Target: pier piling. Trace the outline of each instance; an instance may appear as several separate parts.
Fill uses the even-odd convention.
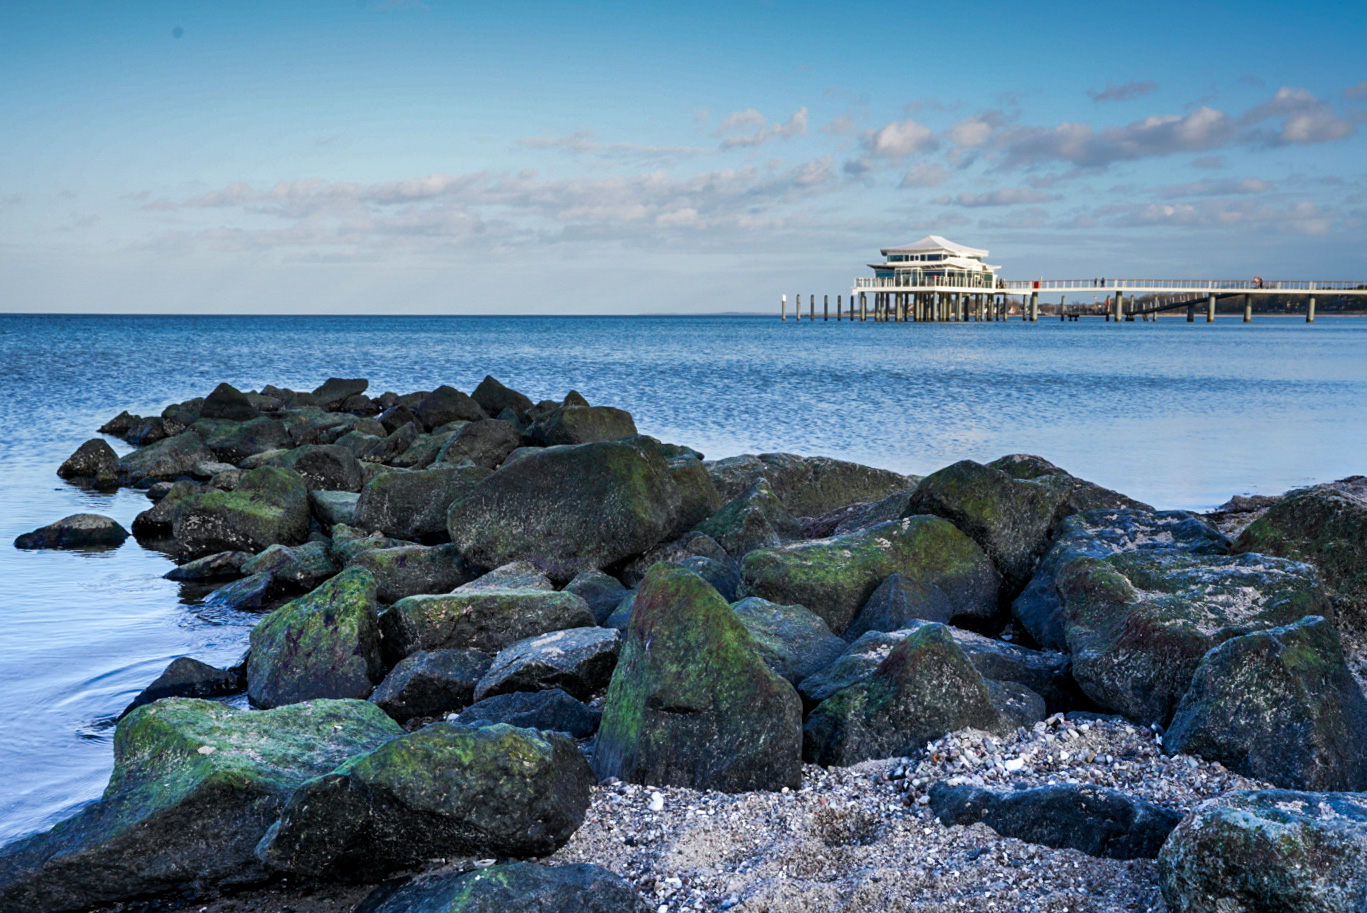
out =
[[[1308,302],[1306,318],[1306,323],[1312,323],[1315,321],[1316,301],[1316,297],[1312,295],[1309,297]]]
[[[1210,293],[1207,297],[1207,306],[1206,323],[1212,323],[1215,321],[1216,307],[1216,297],[1214,293]]]
[[[1252,320],[1252,296],[1248,295],[1243,296],[1244,308],[1243,323],[1250,323]]]

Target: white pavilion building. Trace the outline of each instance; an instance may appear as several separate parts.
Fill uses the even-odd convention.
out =
[[[987,264],[988,251],[965,246],[936,235],[931,235],[914,242],[880,250],[885,262],[868,264],[874,271],[874,281],[864,287],[871,289],[894,289],[950,286],[964,288],[996,288],[996,273],[1001,267]]]

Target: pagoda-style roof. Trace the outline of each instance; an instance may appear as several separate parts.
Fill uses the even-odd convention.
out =
[[[881,253],[885,255],[892,253],[946,252],[969,258],[980,259],[988,256],[988,250],[972,248],[952,242],[940,236],[930,235],[916,241],[904,245],[882,249]]]

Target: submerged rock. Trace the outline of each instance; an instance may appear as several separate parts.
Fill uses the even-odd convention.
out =
[[[506,913],[516,910],[520,913],[651,913],[655,908],[646,903],[630,884],[608,870],[589,864],[545,866],[528,863],[511,863],[462,873],[420,877],[389,894],[376,906],[367,908],[370,913]]]
[[[178,581],[195,582],[227,577],[236,577],[242,574],[242,566],[253,557],[250,553],[239,551],[228,551],[211,554],[185,563],[162,575],[167,579]]]
[[[29,550],[52,549],[95,549],[118,547],[129,537],[128,531],[111,518],[93,514],[75,514],[33,531],[19,536],[14,542],[15,548]]]

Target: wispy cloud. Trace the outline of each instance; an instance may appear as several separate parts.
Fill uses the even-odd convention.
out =
[[[1256,130],[1251,136],[1270,145],[1315,144],[1344,138],[1353,134],[1356,128],[1353,122],[1336,114],[1330,105],[1303,88],[1282,87],[1267,101],[1252,108],[1240,118],[1240,124],[1246,126],[1256,125],[1268,120],[1281,119],[1280,127],[1274,131]]]
[[[523,137],[517,142],[523,147],[535,149],[552,149],[574,154],[614,160],[654,161],[675,161],[700,155],[708,151],[700,147],[651,145],[625,142],[601,143],[592,131],[580,130],[566,135],[546,135]]]
[[[770,123],[757,109],[751,108],[729,114],[712,135],[722,139],[721,148],[728,149],[758,146],[771,140],[789,138],[807,133],[808,126],[808,111],[806,107],[798,108],[785,122]]]
[[[933,187],[942,184],[949,176],[949,172],[942,166],[936,163],[923,162],[915,165],[905,172],[900,182],[899,186],[903,188],[926,187]]]
[[[1104,89],[1098,90],[1090,90],[1086,93],[1097,103],[1129,100],[1147,95],[1157,90],[1157,83],[1145,79],[1144,81],[1135,81],[1117,85],[1108,82]]]
[[[937,148],[938,144],[931,129],[918,121],[907,119],[890,123],[879,129],[865,135],[863,145],[868,155],[874,158],[893,159],[904,158],[914,153],[929,151]]]
[[[1256,178],[1246,178],[1242,179],[1228,178],[1207,180],[1157,187],[1150,191],[1153,195],[1169,198],[1204,196],[1255,195],[1270,192],[1275,188],[1270,182]]]
[[[1322,236],[1330,230],[1338,214],[1308,201],[1299,201],[1281,205],[1273,205],[1250,199],[1205,199],[1194,203],[1161,203],[1104,207],[1095,212],[1098,219],[1113,226],[1124,227],[1176,226],[1191,228],[1211,228],[1252,227],[1272,232]]]
[[[1050,202],[1060,199],[1060,196],[1029,188],[1001,188],[981,193],[960,193],[953,199],[957,205],[967,207],[988,207],[1009,206]]]

